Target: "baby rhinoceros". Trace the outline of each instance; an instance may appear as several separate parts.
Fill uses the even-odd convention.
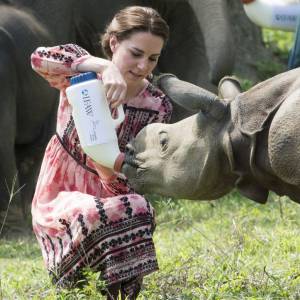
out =
[[[163,77],[160,82],[161,89],[176,103],[199,108],[199,112],[174,124],[152,124],[143,129],[131,143],[127,145],[126,158],[122,170],[135,190],[140,193],[155,193],[178,198],[206,200],[219,198],[235,187],[245,196],[260,203],[266,203],[269,191],[273,191],[280,195],[287,195],[293,200],[300,203],[300,69],[294,69],[271,78],[257,85],[243,93],[225,93],[225,95],[232,95],[232,99],[220,99],[215,95],[206,93],[203,97],[203,90],[196,86],[182,81],[171,75]]]

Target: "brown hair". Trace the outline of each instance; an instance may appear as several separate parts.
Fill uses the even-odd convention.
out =
[[[149,32],[155,35],[161,37],[164,41],[165,45],[167,41],[169,36],[169,27],[165,21],[155,9],[149,7],[135,6],[130,6],[121,10],[115,15],[113,19],[106,28],[105,32],[101,38],[101,43],[103,51],[107,58],[112,59],[112,52],[110,48],[110,36],[115,35],[118,41],[121,41],[129,38],[133,33],[140,32]]]

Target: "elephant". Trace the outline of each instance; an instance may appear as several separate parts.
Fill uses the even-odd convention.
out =
[[[2,142],[0,148],[0,155],[2,159],[0,165],[0,210],[6,210],[8,206],[8,201],[20,187],[18,178],[24,182],[28,182],[37,171],[35,160],[40,160],[43,146],[43,141],[49,139],[48,133],[51,127],[54,123],[51,118],[53,110],[55,110],[57,99],[57,93],[48,87],[48,84],[31,71],[29,56],[36,47],[42,43],[52,43],[50,34],[31,14],[8,5],[0,5],[0,79],[1,83],[0,98],[1,103],[0,135]],[[20,208],[21,194],[24,196],[32,190],[33,186],[27,185],[22,188],[22,193],[16,193],[11,201]],[[30,150],[28,145],[35,145],[36,149],[35,153],[31,153],[31,157],[25,155]],[[24,160],[24,154],[27,158]]]
[[[177,198],[203,200],[217,199],[235,188],[244,196],[259,203],[266,203],[270,190],[281,196],[285,195],[295,202],[300,203],[300,123],[299,115],[300,103],[300,67],[277,75],[252,87],[248,91],[242,92],[234,81],[224,80],[220,83],[219,89],[222,97],[208,92],[204,93],[198,86],[182,81],[171,75],[162,76],[159,83],[164,92],[177,101],[188,102],[199,109],[198,113],[173,124],[151,124],[140,131],[134,140],[127,145],[125,159],[122,170],[135,190],[140,193],[154,193]]]
[[[54,130],[58,93],[32,71],[29,62],[30,53],[39,46],[46,46],[73,42],[88,50],[91,54],[103,56],[99,43],[99,34],[117,10],[129,5],[139,5],[152,6],[157,9],[170,25],[170,41],[162,53],[156,73],[165,72],[171,72],[183,79],[202,86],[211,91],[215,91],[217,82],[223,75],[231,73],[234,65],[234,47],[227,12],[227,1],[221,0],[204,1],[188,0],[161,1],[155,0],[124,0],[120,1],[96,0],[50,0],[2,0],[0,13],[1,17],[1,72],[2,86],[0,98],[10,105],[5,105],[5,112],[0,131],[0,135],[8,141],[0,146],[0,152],[5,159],[0,166],[0,211],[7,208],[9,198],[5,182],[11,187],[16,174],[19,174],[19,184],[17,180],[15,187],[21,187],[25,184],[21,194],[16,194],[14,202],[16,203],[22,200],[23,210],[27,207],[33,194],[36,175],[40,164],[45,145]],[[195,112],[181,104],[174,103],[173,123],[194,113]],[[213,15],[214,22],[210,22]]]
[[[135,5],[151,6],[157,9],[170,26],[170,39],[160,59],[157,71],[174,73],[181,79],[215,91],[215,86],[222,77],[232,73],[234,62],[234,45],[228,13],[228,0],[213,0],[209,1],[201,0],[124,0],[120,1],[96,0],[67,0],[63,1],[55,0],[50,1],[44,0],[7,0],[12,4],[31,9],[42,24],[53,34],[56,43],[75,42],[93,54],[103,55],[98,42],[100,33],[104,30],[106,24],[118,10],[126,6]]]

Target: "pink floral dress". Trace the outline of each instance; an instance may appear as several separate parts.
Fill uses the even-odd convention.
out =
[[[70,286],[80,279],[84,268],[89,267],[96,271],[101,271],[102,277],[109,285],[120,282],[131,289],[141,277],[158,269],[152,237],[154,224],[153,209],[149,202],[143,197],[135,193],[130,187],[124,175],[119,174],[110,180],[106,180],[97,173],[91,160],[82,151],[72,117],[72,109],[67,100],[65,90],[69,85],[69,77],[75,74],[76,65],[91,55],[77,45],[69,44],[55,47],[40,47],[32,54],[31,61],[33,69],[47,80],[51,86],[60,90],[60,99],[57,118],[57,132],[50,141],[46,149],[32,204],[32,215],[33,229],[40,245],[45,263],[55,283],[61,286]],[[166,95],[149,83],[137,96],[124,105],[125,119],[117,130],[120,151],[124,151],[125,145],[147,124],[155,122],[168,122],[172,111],[172,107]]]

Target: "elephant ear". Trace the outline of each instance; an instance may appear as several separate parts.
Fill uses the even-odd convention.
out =
[[[218,96],[200,87],[185,81],[178,79],[175,75],[171,74],[161,74],[154,80],[154,84],[155,84],[169,97],[177,104],[185,109],[189,111],[199,112],[201,110],[205,114],[209,115],[218,120],[222,119],[225,114],[227,113],[228,109],[227,103],[219,99]]]

